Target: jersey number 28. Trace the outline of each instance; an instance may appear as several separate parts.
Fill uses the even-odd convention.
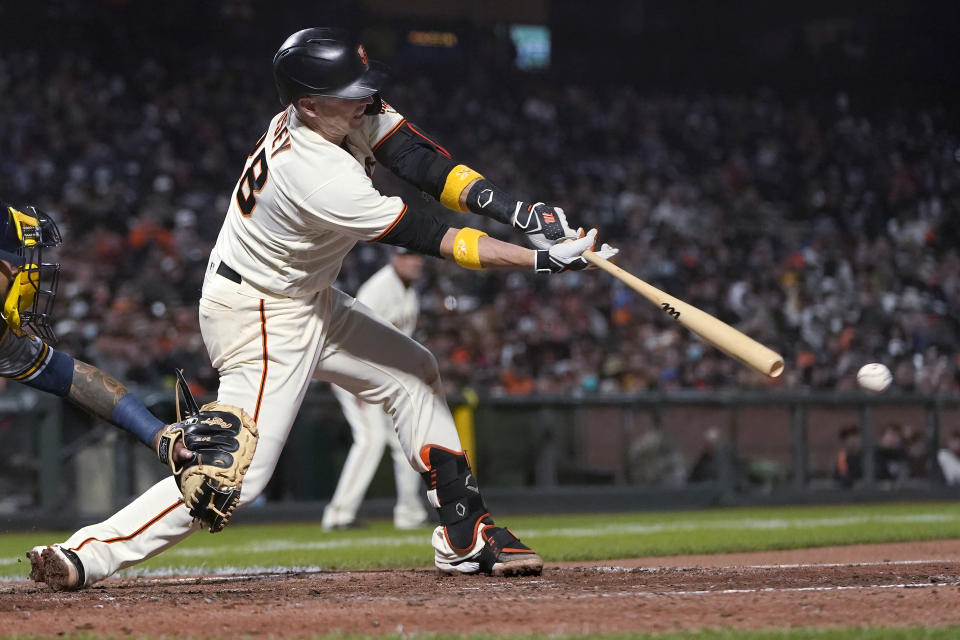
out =
[[[235,198],[238,206],[244,217],[249,217],[253,212],[256,206],[256,200],[255,195],[263,189],[267,182],[269,169],[267,162],[266,147],[260,147],[264,139],[261,139],[259,151],[249,159],[236,189]]]

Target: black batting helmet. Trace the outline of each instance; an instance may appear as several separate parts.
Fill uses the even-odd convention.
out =
[[[286,106],[301,96],[325,96],[358,99],[375,95],[388,78],[387,68],[381,63],[369,60],[363,46],[347,31],[334,28],[309,28],[297,32],[288,37],[275,55],[273,61],[273,72],[281,102]]]

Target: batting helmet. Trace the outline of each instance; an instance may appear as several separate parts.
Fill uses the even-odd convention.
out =
[[[309,28],[297,32],[288,37],[275,55],[273,61],[273,71],[281,103],[286,105],[303,96],[325,96],[355,99],[365,98],[376,94],[388,78],[388,72],[384,64],[368,60],[364,47],[346,30],[331,28]]]

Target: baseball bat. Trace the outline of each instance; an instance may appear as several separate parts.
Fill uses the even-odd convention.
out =
[[[660,290],[589,250],[582,254],[587,261],[617,278],[638,293],[660,308],[682,325],[728,355],[769,377],[778,377],[782,372],[784,367],[783,358],[774,351],[713,316],[691,305]]]

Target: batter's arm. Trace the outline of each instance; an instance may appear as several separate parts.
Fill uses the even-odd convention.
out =
[[[399,122],[387,135],[373,146],[374,154],[378,162],[386,166],[398,176],[434,198],[449,206],[441,197],[448,175],[452,172],[456,165],[447,151],[416,126],[404,119]]]
[[[598,230],[592,229],[580,238],[556,244],[548,249],[533,250],[489,237],[484,233],[472,228],[452,229],[447,231],[441,243],[440,253],[442,257],[454,259],[460,266],[471,269],[498,268],[533,268],[536,272],[549,273],[558,273],[570,270],[580,270],[588,267],[588,263],[583,256],[585,252],[594,248]],[[605,244],[596,254],[608,258],[616,255],[617,250]]]
[[[535,268],[537,251],[513,244],[501,241],[486,235],[477,237],[477,249],[479,262],[482,268],[524,268],[531,269]],[[463,239],[462,233],[464,229],[450,228],[443,237],[440,248],[440,257],[457,260],[457,255],[458,236]]]
[[[531,268],[539,272],[554,273],[585,268],[588,263],[581,257],[584,251],[593,248],[597,232],[594,228],[583,237],[555,245],[547,249],[534,250],[498,240],[472,228],[452,228],[419,209],[405,208],[404,212],[386,233],[375,239],[379,242],[405,247],[424,254],[456,261],[459,265],[469,269],[502,268]],[[606,252],[605,257],[614,255]]]
[[[528,235],[530,241],[537,249],[546,249],[560,241],[574,239],[579,235],[568,225],[563,209],[540,202],[530,202],[519,200],[498,187],[468,166],[456,163],[447,151],[413,124],[402,120],[374,146],[374,153],[378,161],[387,166],[396,174],[438,200],[449,209],[462,212],[473,212],[512,226]]]
[[[469,211],[490,217],[505,224],[512,224],[515,206],[518,201],[497,190],[497,198],[481,203],[477,195],[487,186],[482,184],[474,193],[474,189],[481,181],[486,182],[481,174],[453,160],[450,153],[414,124],[403,120],[379,142],[374,146],[374,154],[378,161],[388,167],[396,174],[439,201],[446,207],[459,212]],[[474,196],[472,201],[467,198],[472,192]]]

